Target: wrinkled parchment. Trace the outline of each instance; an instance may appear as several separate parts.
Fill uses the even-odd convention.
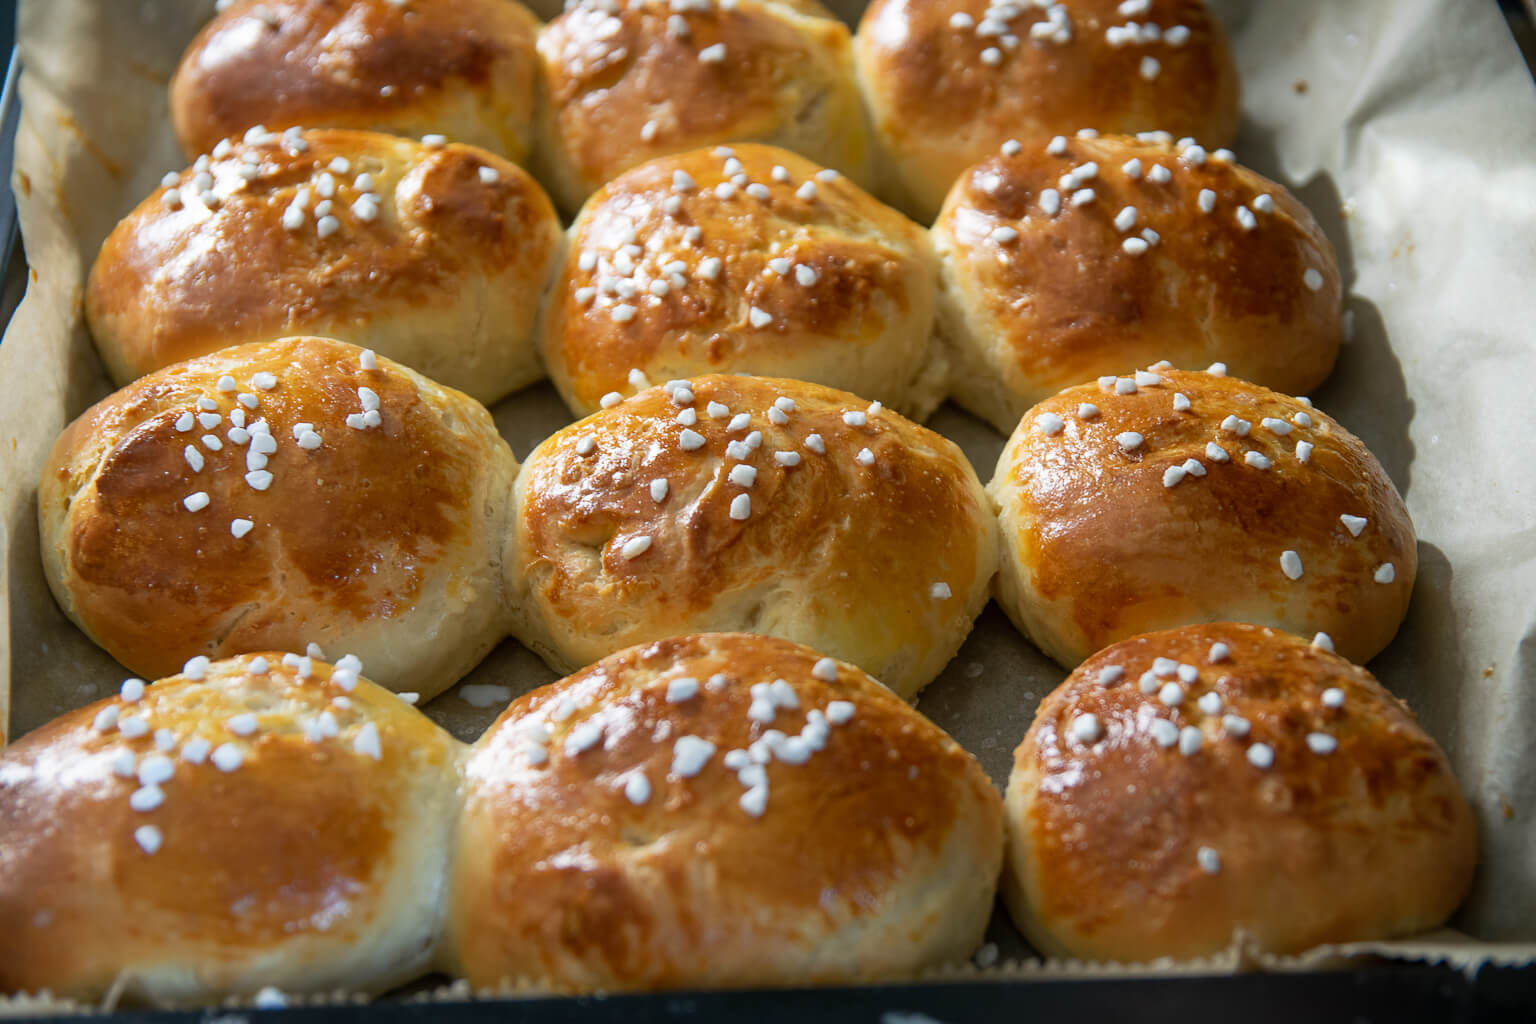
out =
[[[1536,90],[1491,0],[1292,0],[1252,3],[1216,3],[1233,30],[1246,93],[1239,159],[1285,184],[1310,205],[1340,252],[1354,330],[1334,376],[1314,399],[1368,442],[1406,497],[1420,536],[1418,580],[1410,613],[1396,642],[1370,666],[1388,687],[1408,700],[1449,753],[1479,814],[1485,857],[1472,897],[1455,923],[1465,932],[1351,949],[1458,962],[1536,960],[1536,643],[1536,461],[1529,396],[1536,375]],[[57,714],[110,693],[125,673],[60,615],[42,579],[33,505],[37,475],[56,434],[109,387],[80,320],[83,279],[100,241],[167,170],[182,166],[167,117],[166,85],[179,54],[212,5],[144,0],[23,0],[19,32],[26,69],[15,184],[32,280],[0,348],[0,528],[6,584],[0,634],[0,734],[20,735]],[[1063,676],[991,606],[956,659],[923,696],[919,707],[968,747],[1000,785],[1038,702]],[[507,641],[462,685],[432,703],[426,711],[463,739],[476,736],[509,698],[555,677],[514,641]],[[519,457],[570,418],[551,389],[542,384],[499,404],[495,418]],[[947,406],[929,424],[959,442],[986,479],[1004,440],[981,423]],[[991,930],[1007,956],[1028,952],[1001,914]],[[1237,955],[1212,961],[1209,970],[1235,970]]]

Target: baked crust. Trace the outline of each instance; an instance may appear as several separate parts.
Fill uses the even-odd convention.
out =
[[[1031,137],[967,170],[956,182],[932,231],[942,270],[939,331],[951,368],[951,389],[956,401],[1007,434],[1027,409],[1066,387],[1165,359],[1187,370],[1222,362],[1232,375],[1290,394],[1307,394],[1329,376],[1341,342],[1342,285],[1334,249],[1309,211],[1283,188],[1230,160],[1156,139],[1068,137],[1058,142]],[[1072,196],[1091,191],[1092,200],[1075,206]]]
[[[453,141],[480,146],[522,164],[532,149],[534,116],[538,98],[537,19],[515,0],[454,0],[450,3],[397,3],[390,0],[242,0],[215,16],[186,50],[170,86],[171,117],[187,157],[209,152],[222,138],[237,138],[257,124],[281,130],[293,126],[368,129],[409,137],[440,133]]]
[[[564,232],[542,189],[520,168],[481,149],[458,145],[428,146],[370,132],[318,130],[260,137],[231,146],[219,157],[202,159],[132,211],[110,234],[94,262],[86,294],[87,319],[109,373],[120,385],[173,363],[233,345],[301,334],[332,336],[372,349],[488,403],[543,377],[534,335],[543,292],[558,259]]]
[[[789,642],[761,636],[718,634],[672,638],[629,649],[517,700],[476,745],[466,768],[466,809],[458,831],[447,946],[453,969],[477,987],[523,978],[540,990],[575,991],[800,985],[908,977],[925,967],[966,959],[980,942],[991,911],[1001,852],[1000,799],[972,755],[862,671]],[[762,771],[760,806],[749,796],[752,769]],[[764,758],[742,774],[726,766],[750,760],[749,749]],[[752,711],[770,690],[780,702]],[[685,747],[711,745],[707,758]]]
[[[1335,420],[1303,402],[1236,379],[1208,373],[1161,369],[1135,378],[1115,378],[1067,389],[1027,413],[1002,453],[988,491],[998,509],[1003,543],[997,600],[1016,625],[1062,665],[1071,669],[1096,650],[1139,633],[1196,622],[1234,620],[1278,627],[1307,638],[1325,631],[1343,656],[1362,664],[1387,646],[1406,613],[1417,568],[1415,533],[1405,505],[1373,454]],[[1116,387],[1136,387],[1135,394],[1118,394]]]
[[[514,528],[505,560],[516,612],[514,634],[558,671],[568,671],[635,643],[700,631],[742,631],[786,637],[859,665],[904,697],[913,698],[954,655],[986,601],[996,557],[995,524],[981,487],[962,451],[941,436],[846,393],[803,382],[753,377],[707,376],[645,391],[554,434],[529,455],[515,486]]]
[[[87,410],[58,438],[39,484],[39,522],[45,573],[55,597],[68,616],[121,663],[148,679],[170,674],[192,656],[222,657],[253,650],[302,649],[310,642],[360,655],[375,680],[390,688],[435,695],[469,671],[505,633],[499,556],[516,462],[483,406],[383,358],[366,370],[361,349],[328,339],[298,338],[234,348],[150,374]],[[248,428],[263,420],[273,443],[269,466],[253,470],[252,455],[267,444],[231,431],[236,408]],[[378,397],[379,426],[348,426],[347,417],[365,415],[361,387]],[[319,443],[307,449],[298,424],[309,424]],[[185,504],[196,493],[206,496],[203,508]],[[260,374],[272,374],[270,390],[259,387]],[[226,375],[236,390],[219,389]]]
[[[542,175],[562,208],[572,214],[595,189],[630,168],[657,157],[720,143],[751,141],[780,146],[841,171],[869,186],[869,138],[853,72],[851,35],[842,23],[779,3],[744,0],[728,5],[673,5],[655,0],[634,3],[580,3],[549,22],[539,39],[547,101],[540,117]]]
[[[651,382],[721,372],[741,372],[814,381],[876,399],[917,420],[928,416],[943,399],[946,375],[931,341],[938,270],[925,231],[842,176],[779,148],[741,143],[658,159],[623,174],[594,193],[573,225],[565,263],[550,298],[540,345],[552,379],[572,409],[583,415],[597,410],[604,395],[639,390],[629,377],[638,368]]]
[[[1422,932],[1443,923],[1467,893],[1478,856],[1476,824],[1443,753],[1406,708],[1361,667],[1277,630],[1232,623],[1209,623],[1136,637],[1095,654],[1044,700],[1017,754],[1006,798],[1009,850],[1003,891],[1013,919],[1041,953],[1095,960],[1189,959],[1220,952],[1241,933],[1255,950],[1297,954],[1320,944],[1383,939]],[[1179,691],[1176,706],[1161,698],[1169,685]],[[1187,683],[1176,673],[1193,668],[1198,676]],[[1150,694],[1138,682],[1151,675]]]
[[[153,683],[137,701],[115,697],[66,714],[0,751],[0,992],[41,992],[92,1002],[119,984],[127,995],[159,1003],[200,1003],[273,985],[287,992],[384,991],[427,969],[439,929],[461,745],[389,691],[316,660],[285,664],[281,652],[241,657]],[[130,718],[147,730],[130,736]]]
[[[1239,122],[1239,79],[1226,34],[1201,0],[1160,0],[1140,17],[1121,13],[1122,0],[1079,0],[1060,6],[1071,26],[1063,37],[1054,30],[1052,15],[1039,4],[994,4],[989,0],[876,0],[865,9],[854,44],[860,85],[871,111],[876,137],[891,166],[886,183],[892,202],[923,222],[930,221],[959,173],[993,153],[1006,139],[1073,133],[1084,128],[1113,134],[1165,130],[1177,137],[1190,136],[1212,148],[1231,144]],[[1188,34],[1179,45],[1170,45],[1168,31],[1180,26]],[[1129,25],[1136,25],[1135,39],[1124,36]],[[997,14],[1004,7],[1014,14],[1005,20]],[[1146,38],[1155,23],[1158,39]]]

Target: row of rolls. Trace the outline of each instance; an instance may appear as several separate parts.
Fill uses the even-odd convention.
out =
[[[1047,134],[1088,124],[1108,133],[1163,129],[1216,147],[1230,145],[1239,124],[1239,79],[1225,32],[1201,0],[878,0],[866,7],[855,35],[817,0],[625,0],[537,1],[532,11],[513,0],[467,0],[449,5],[409,0],[220,0],[220,10],[186,50],[170,84],[170,120],[189,159],[258,125],[371,129],[408,137],[436,134],[479,146],[532,169],[569,215],[601,184],[652,158],[734,140],[778,145],[840,170],[924,222],[931,219],[956,175],[1015,133]]]
[[[537,182],[513,164],[470,146],[342,129],[249,133],[174,173],[109,234],[90,272],[84,309],[100,354],[119,385],[178,361],[238,343],[307,334],[335,337],[376,351],[489,404],[548,375],[570,408],[582,416],[656,381],[732,371],[809,380],[862,395],[922,421],[948,396],[1006,435],[1030,407],[1067,386],[1165,359],[1184,367],[1224,366],[1232,375],[1290,394],[1306,394],[1329,376],[1343,336],[1341,284],[1335,253],[1313,216],[1282,187],[1235,163],[1232,154],[1166,135],[1102,136],[1093,131],[1009,140],[960,175],[931,231],[923,229],[839,172],[782,149],[755,144],[717,146],[656,158],[601,186],[566,231]]]
[[[38,484],[39,529],[46,577],[63,612],[131,672],[157,679],[191,659],[318,644],[362,656],[377,683],[432,698],[458,681],[509,633],[564,673],[634,644],[686,633],[740,631],[783,636],[860,666],[912,701],[954,656],[990,597],[1046,653],[1070,670],[1098,649],[1140,633],[1202,621],[1243,620],[1326,641],[1359,664],[1389,643],[1408,609],[1417,567],[1414,529],[1403,500],[1363,442],[1313,404],[1220,373],[1161,364],[1067,388],[1037,405],[1016,425],[986,486],[956,444],[878,402],[810,382],[730,373],[656,382],[555,432],[519,462],[485,406],[378,354],[331,338],[299,337],[229,348],[151,373],[88,409],[59,436]]]
[[[1045,698],[1018,751],[1002,798],[972,754],[859,668],[782,639],[746,634],[686,635],[629,648],[515,700],[474,744],[464,746],[393,692],[370,683],[358,658],[275,652],[196,660],[154,684],[129,678],[116,696],[65,715],[0,753],[0,992],[47,990],[76,998],[181,1004],[255,994],[258,1006],[281,1005],[285,993],[380,993],[435,971],[464,979],[478,991],[573,993],[905,980],[968,959],[982,941],[999,886],[1014,920],[1040,951],[1111,960],[1201,957],[1243,940],[1253,949],[1292,953],[1318,944],[1408,934],[1440,924],[1464,894],[1477,854],[1471,815],[1440,749],[1369,673],[1314,643],[1260,626],[1215,622],[1144,635],[1100,651]]]

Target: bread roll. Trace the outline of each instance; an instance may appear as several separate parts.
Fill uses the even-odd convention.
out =
[[[1325,631],[1348,659],[1363,664],[1391,641],[1407,609],[1416,570],[1415,534],[1406,507],[1377,460],[1354,435],[1306,402],[1222,375],[1158,368],[1067,389],[1028,412],[1002,453],[988,491],[999,512],[1003,541],[997,600],[1022,631],[1068,669],[1098,649],[1139,633],[1202,621],[1238,620],[1273,626],[1307,637]]]
[[[515,0],[455,0],[446,3],[403,0],[242,0],[214,17],[185,52],[170,87],[171,115],[178,138],[189,158],[212,149],[223,138],[235,139],[257,125],[371,129],[409,137],[440,134],[455,141],[481,146],[518,163],[525,162],[532,145],[534,114],[538,96],[537,19]]]
[[[632,648],[517,700],[475,746],[466,770],[466,805],[458,831],[446,936],[452,969],[478,988],[520,978],[545,991],[590,991],[805,985],[907,977],[928,966],[964,960],[981,941],[992,907],[1002,849],[1000,799],[972,755],[858,669],[783,640],[734,633],[680,637]]]
[[[489,403],[542,377],[534,335],[542,291],[557,261],[563,232],[546,195],[523,170],[482,150],[456,145],[430,147],[364,131],[315,131],[253,137],[166,179],[167,189],[145,200],[110,234],[91,271],[85,307],[97,347],[119,385],[172,363],[228,346],[296,334],[331,335],[380,352]]]
[[[308,642],[361,656],[376,682],[431,697],[463,676],[504,635],[499,558],[516,461],[483,407],[400,366],[346,344],[316,337],[234,348],[158,371],[96,404],[71,424],[56,442],[39,484],[39,524],[46,577],[63,611],[123,665],[149,679],[168,674],[194,655],[217,657],[270,649],[303,649]]]
[[[887,182],[893,202],[924,222],[930,221],[961,171],[995,152],[1005,140],[1089,130],[1118,133],[1159,130],[1192,137],[1213,148],[1230,144],[1239,122],[1239,80],[1225,32],[1201,0],[1075,0],[1070,4],[1032,4],[1017,0],[875,0],[865,10],[855,43],[860,85],[873,116],[875,136],[891,162]]]
[[[51,991],[56,995],[93,1001],[120,985],[130,995],[160,1003],[203,1003],[272,985],[289,992],[383,991],[425,971],[438,933],[456,795],[459,744],[399,698],[340,667],[270,652],[207,664],[205,659],[146,689],[138,679],[124,684],[123,695],[69,713],[0,752],[0,993]]]
[[[808,383],[768,378],[707,376],[645,391],[556,433],[530,454],[516,483],[514,525],[505,557],[517,636],[558,671],[567,671],[639,642],[702,631],[739,631],[785,637],[856,664],[909,700],[953,657],[985,602],[996,559],[995,522],[973,470],[958,447],[938,435],[852,395]]]
[[[957,401],[1007,434],[1029,407],[1066,387],[1163,359],[1191,369],[1222,361],[1235,376],[1292,394],[1307,394],[1325,379],[1333,367],[1341,339],[1341,283],[1334,249],[1308,210],[1281,187],[1221,156],[1153,138],[1108,137],[1017,143],[962,174],[933,229],[934,246],[943,255],[940,331],[952,368],[952,392]]]
[[[548,102],[540,117],[544,179],[562,208],[573,214],[590,193],[625,170],[653,158],[722,142],[755,141],[781,146],[850,175],[867,186],[870,161],[868,133],[853,73],[850,34],[843,24],[814,13],[818,6],[739,0],[731,4],[597,1],[575,5],[547,25],[539,40]]]
[[[1013,918],[1039,952],[1098,960],[1188,959],[1223,951],[1240,933],[1261,951],[1293,955],[1319,944],[1393,938],[1442,924],[1467,893],[1477,858],[1476,824],[1443,753],[1407,709],[1364,670],[1298,638],[1252,625],[1215,622],[1140,636],[1096,653],[1044,700],[1016,756],[1006,798],[1009,849],[1003,891]]]
[[[658,159],[621,175],[590,198],[572,229],[565,265],[549,302],[541,343],[551,377],[572,409],[585,416],[609,393],[634,393],[633,369],[657,381],[720,371],[745,372],[810,380],[872,397],[920,420],[942,401],[946,376],[931,344],[937,269],[924,231],[867,194],[849,179],[778,148],[743,144]]]

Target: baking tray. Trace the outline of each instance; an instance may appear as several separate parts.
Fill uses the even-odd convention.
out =
[[[1536,0],[1499,0],[1500,6],[1527,66],[1536,70]]]
[[[952,1024],[1064,1014],[1087,1018],[1195,1022],[1231,1020],[1235,1010],[1250,1022],[1310,1020],[1363,1022],[1536,1020],[1536,967],[1486,967],[1471,973],[1437,963],[1355,962],[1345,969],[1209,975],[962,980],[896,985],[777,990],[693,992],[573,998],[533,998],[430,1001],[425,997],[351,1005],[317,1005],[268,1010],[218,1008],[183,1012],[151,1011],[34,1016],[0,1013],[4,1019],[45,1021],[91,1019],[125,1022],[205,1022],[209,1024],[296,1024],[320,1020],[382,1024],[423,1021],[465,1022],[502,1021],[650,1022],[731,1019],[738,1024],[794,1019],[801,1024],[869,1021],[884,1024]],[[26,265],[11,191],[0,189],[0,323],[8,322],[26,287]],[[0,53],[10,53],[0,101],[0,168],[10,180],[19,107],[16,84],[20,64],[14,47],[17,0],[0,0]],[[1485,0],[1499,5],[1529,70],[1536,76],[1536,0]]]
[[[391,1003],[262,1011],[145,1012],[93,1016],[127,1024],[306,1024],[328,1020],[354,1024],[483,1024],[491,1022],[606,1024],[728,1020],[737,1024],[935,1024],[1052,1019],[1093,1022],[1127,1020],[1192,1024],[1230,1022],[1240,1012],[1244,1024],[1346,1022],[1361,1024],[1530,1021],[1536,1016],[1536,973],[1532,969],[1486,968],[1474,979],[1442,966],[1385,964],[1341,971],[1196,977],[948,983],[808,990],[726,992],[449,1003]],[[83,1019],[42,1017],[23,1020]]]

